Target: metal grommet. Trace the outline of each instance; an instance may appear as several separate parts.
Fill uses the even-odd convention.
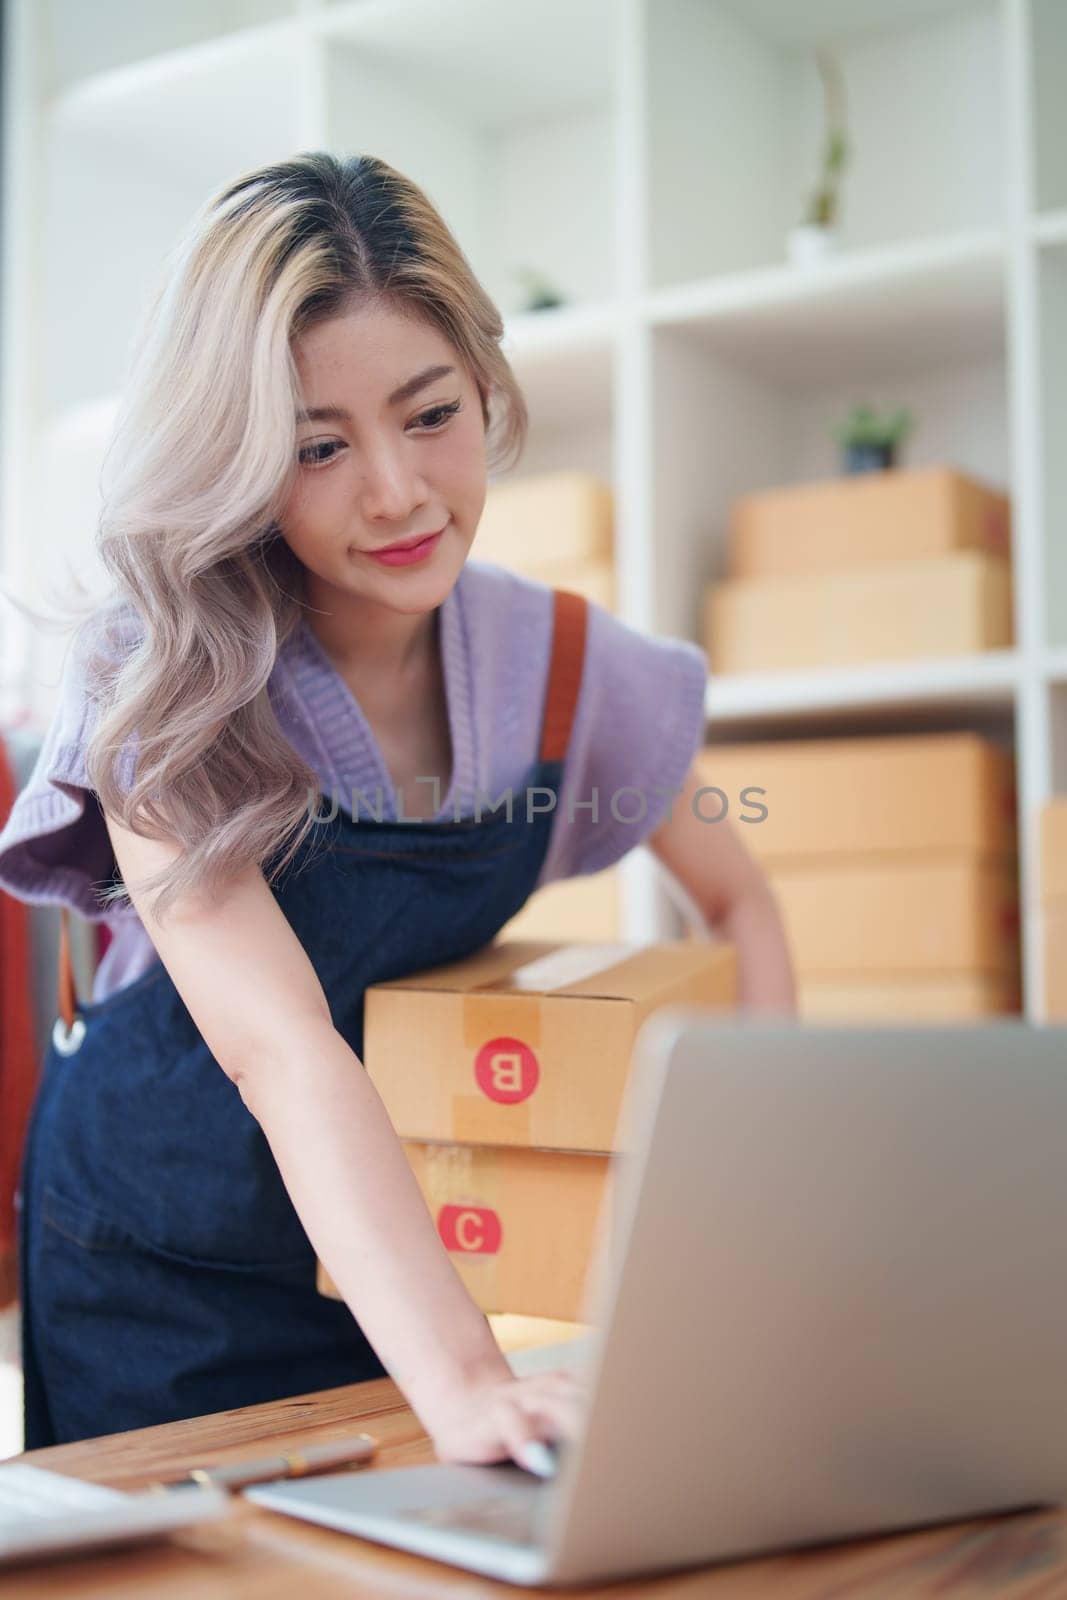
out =
[[[57,1018],[53,1028],[52,1037],[53,1046],[60,1055],[67,1056],[74,1054],[81,1046],[86,1031],[84,1020],[76,1016],[68,1033],[64,1019]]]

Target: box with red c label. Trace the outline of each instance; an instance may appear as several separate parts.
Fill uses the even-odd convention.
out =
[[[404,1147],[441,1239],[475,1303],[486,1313],[508,1313],[573,1322],[582,1320],[587,1268],[594,1252],[598,1226],[609,1226],[612,1157],[604,1155],[408,1142]],[[320,1263],[318,1270],[319,1291],[337,1297],[337,1291]]]

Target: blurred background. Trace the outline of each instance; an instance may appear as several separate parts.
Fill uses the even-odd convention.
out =
[[[3,191],[0,344],[0,573],[32,601],[69,571],[100,585],[93,544],[101,464],[135,328],[173,240],[210,190],[246,169],[308,148],[380,155],[427,189],[507,320],[506,349],[528,397],[532,423],[525,458],[493,488],[474,554],[587,593],[639,630],[696,640],[709,654],[706,778],[765,865],[782,903],[808,1017],[1067,1017],[1067,768],[1067,224],[1067,3],[1059,0],[405,0],[9,0],[4,9]],[[613,870],[544,890],[511,928],[533,936],[641,941],[699,934],[686,902],[639,850]],[[0,737],[15,788],[25,781],[51,714],[66,645],[0,602]],[[34,908],[29,924],[40,1037],[54,1019],[54,908]],[[771,823],[745,833],[741,791],[763,790]],[[83,929],[76,955],[86,991],[100,945]]]

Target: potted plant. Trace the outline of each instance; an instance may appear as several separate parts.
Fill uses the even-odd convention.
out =
[[[838,63],[830,51],[817,52],[816,60],[822,82],[826,127],[822,168],[802,222],[790,231],[787,241],[788,258],[797,264],[809,265],[823,258],[837,246],[837,225],[840,209],[840,186],[848,155],[844,82]]]
[[[833,433],[843,452],[842,466],[847,474],[891,469],[895,464],[897,448],[910,429],[912,418],[903,408],[880,417],[871,405],[864,403],[856,406],[846,420],[834,428]]]
[[[519,265],[512,269],[512,275],[520,286],[522,301],[520,309],[523,313],[558,308],[566,303],[564,296],[547,275],[538,269],[524,265]]]

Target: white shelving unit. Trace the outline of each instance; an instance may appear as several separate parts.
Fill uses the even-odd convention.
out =
[[[715,737],[776,737],[822,729],[976,726],[1013,745],[1018,758],[1026,1008],[1036,1017],[1041,989],[1035,825],[1041,801],[1067,782],[1067,462],[1060,436],[1067,414],[1067,7],[1063,0],[539,0],[195,0],[146,7],[137,0],[12,0],[7,7],[0,569],[31,589],[31,567],[58,578],[65,562],[92,582],[97,476],[133,329],[166,250],[210,189],[244,169],[308,147],[379,154],[427,188],[508,319],[508,351],[529,398],[533,426],[520,472],[575,465],[602,472],[616,488],[620,613],[637,627],[700,640],[702,588],[725,570],[726,515],[739,492],[833,472],[829,423],[857,399],[908,405],[918,419],[906,464],[948,463],[1010,488],[1014,500],[1016,647],[973,659],[711,681],[707,710]],[[784,240],[810,189],[823,133],[813,47],[833,44],[848,86],[851,146],[840,254],[816,270],[786,265]],[[18,689],[48,711],[62,645],[28,630],[5,608],[0,653],[0,708]],[[642,852],[624,863],[627,937],[675,933],[675,913]],[[520,314],[514,267],[543,268],[570,302],[556,313]]]

